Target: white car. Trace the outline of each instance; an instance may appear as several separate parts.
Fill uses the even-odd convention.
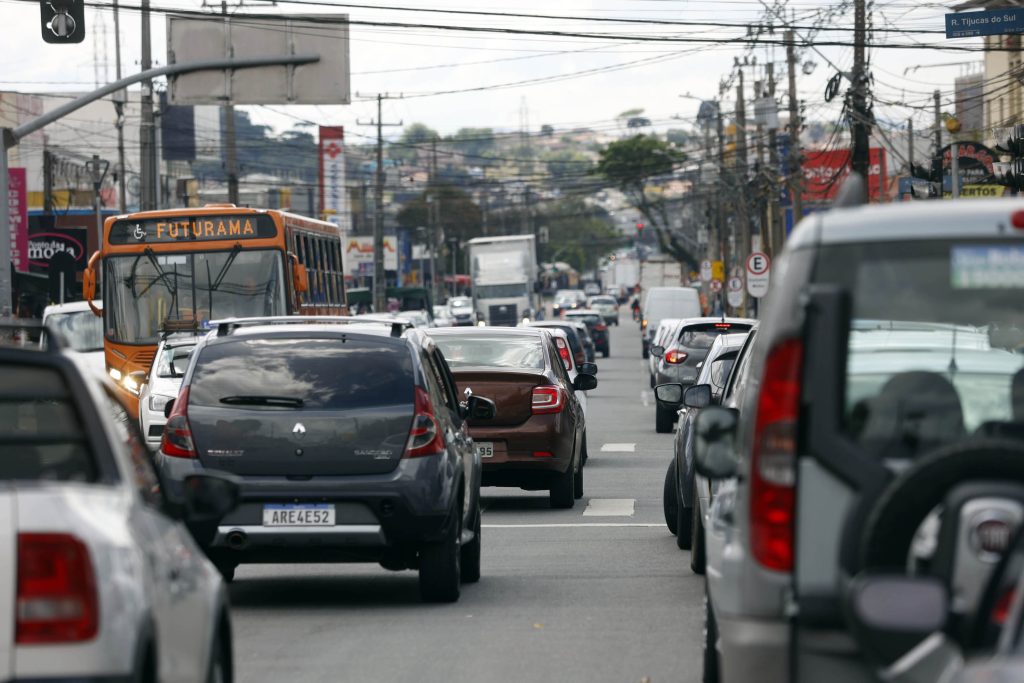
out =
[[[66,345],[76,352],[84,354],[92,370],[102,376],[106,375],[104,352],[103,318],[94,314],[85,301],[67,303],[50,305],[46,307],[43,314],[43,324],[63,336]],[[45,332],[42,336],[41,344],[46,345]]]
[[[210,474],[187,482],[180,500],[165,495],[148,450],[131,418],[115,397],[113,386],[88,370],[82,359],[51,342],[42,349],[0,347],[0,440],[4,444],[0,465],[0,615],[0,680],[153,681],[186,683],[233,680],[231,628],[226,587],[192,535],[206,535],[238,499],[237,485],[225,476]]]
[[[195,335],[174,335],[160,341],[147,381],[140,387],[139,400],[139,417],[141,430],[147,442],[154,450],[159,447],[166,419],[164,409],[168,402],[177,397],[184,373],[188,366],[189,358],[198,340]]]

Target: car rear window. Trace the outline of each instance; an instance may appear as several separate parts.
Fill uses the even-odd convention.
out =
[[[934,240],[824,246],[816,267],[819,281],[840,284],[852,294],[851,331],[847,342],[845,428],[850,437],[881,457],[916,457],[935,448],[967,438],[978,432],[1021,437],[1024,424],[1024,327],[1024,247],[1019,240]]]
[[[601,316],[594,314],[575,314],[567,313],[565,317],[575,321],[583,322],[589,326],[599,324],[603,322]]]
[[[32,480],[92,482],[97,480],[98,470],[80,419],[63,376],[55,368],[24,365],[20,366],[0,365],[0,373],[4,378],[0,392],[0,481]]]
[[[302,410],[342,410],[376,406],[414,403],[414,372],[410,351],[403,346],[366,340],[332,338],[318,339],[273,338],[236,340],[204,347],[198,360],[189,391],[189,404],[208,407],[238,405],[260,408],[251,401],[225,400],[229,397],[274,397],[278,399],[298,399]]]
[[[434,338],[451,368],[466,367],[494,367],[524,369],[544,369],[543,348],[540,339],[527,338],[517,339],[474,338],[468,337],[443,337],[439,336]]]
[[[750,325],[722,322],[685,326],[680,332],[677,339],[681,346],[693,349],[710,349],[716,338],[721,335],[745,332],[750,329]]]

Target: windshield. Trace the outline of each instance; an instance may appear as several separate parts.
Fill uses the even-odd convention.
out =
[[[925,242],[837,245],[824,249],[818,267],[823,280],[841,282],[853,294],[853,314],[847,352],[845,428],[853,439],[883,458],[913,458],[940,446],[979,434],[1001,433],[1024,421],[1024,322],[1020,301],[1024,283],[1019,265],[1024,259],[1024,248],[1008,241],[984,240],[966,242],[939,240]]]
[[[476,296],[481,299],[506,298],[525,297],[528,293],[527,283],[513,283],[511,284],[487,285],[476,285],[474,291]]]
[[[451,367],[495,367],[525,369],[544,369],[542,344],[537,340],[529,339],[457,338],[435,337],[435,341]]]
[[[149,251],[136,255],[114,256],[105,258],[105,283],[104,306],[106,334],[111,341],[136,344],[155,343],[165,322],[198,320],[204,329],[210,320],[237,317],[275,316],[287,314],[281,252],[274,250],[236,250],[229,251],[165,254]]]
[[[103,351],[103,320],[88,310],[75,312],[57,313],[46,316],[45,324],[63,337],[69,346],[77,352]]]
[[[170,347],[165,347],[154,364],[156,376],[162,378],[178,378],[182,377],[196,344],[187,344]]]
[[[470,308],[472,303],[471,299],[465,298],[467,299],[453,299],[449,301],[449,305],[452,309],[465,308]]]

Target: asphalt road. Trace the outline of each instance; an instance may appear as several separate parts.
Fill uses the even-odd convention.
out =
[[[653,406],[637,328],[624,310],[621,326],[611,328],[611,358],[598,360],[600,385],[589,394],[588,425],[589,462],[585,470],[585,496],[572,510],[550,510],[546,492],[484,488],[482,580],[464,587],[460,601],[451,605],[426,605],[419,602],[416,572],[388,572],[375,565],[250,565],[240,567],[231,589],[235,638],[236,681],[294,681],[473,682],[687,682],[700,680],[703,581],[690,572],[688,553],[678,550],[664,523],[661,505],[663,478],[671,452],[671,435],[655,434]]]

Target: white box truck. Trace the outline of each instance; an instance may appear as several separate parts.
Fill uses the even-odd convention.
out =
[[[514,326],[527,317],[532,318],[537,308],[537,289],[538,275],[535,237],[531,235],[474,238],[468,241],[474,307],[479,319],[490,325]]]

